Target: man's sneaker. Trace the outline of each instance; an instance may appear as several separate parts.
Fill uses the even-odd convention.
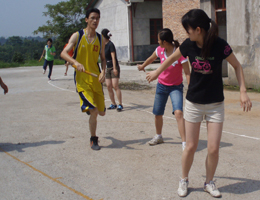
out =
[[[43,69],[43,74],[47,73],[45,72],[47,71]]]
[[[98,137],[94,136],[91,136],[90,141],[90,145],[93,150],[100,150],[100,146],[98,144]]]
[[[122,111],[123,107],[120,103],[117,108],[118,113],[119,112]]]
[[[212,197],[221,197],[221,193],[220,192],[215,185],[215,182],[214,181],[210,181],[207,185],[205,182],[204,187],[204,191],[209,193]]]
[[[179,196],[182,197],[183,197],[187,196],[188,192],[188,182],[189,184],[188,179],[187,177],[185,178],[180,180],[179,183],[179,187],[177,191]]]
[[[108,108],[109,110],[114,109],[118,108],[117,107],[117,105],[115,105],[111,104]]]
[[[150,145],[154,145],[159,144],[164,142],[162,137],[157,135],[153,137],[154,138],[147,143]]]

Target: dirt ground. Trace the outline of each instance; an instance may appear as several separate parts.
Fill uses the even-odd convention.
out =
[[[170,101],[168,101],[164,117],[163,135],[165,143],[155,146],[150,146],[146,143],[155,135],[154,120],[152,110],[156,82],[148,84],[145,79],[145,73],[137,71],[135,66],[121,66],[121,80],[124,110],[120,113],[109,109],[104,117],[98,117],[98,124],[97,133],[102,149],[98,151],[92,151],[89,146],[88,116],[80,111],[79,100],[73,81],[73,69],[69,69],[68,76],[64,76],[65,66],[54,66],[52,80],[48,82],[47,75],[43,75],[41,67],[30,67],[7,69],[0,69],[0,75],[9,88],[9,94],[0,96],[0,161],[0,199],[7,200],[19,199],[64,200],[92,199],[99,200],[159,200],[180,199],[177,194],[178,182],[181,175],[181,141],[177,128],[177,124],[174,117],[171,113]],[[260,155],[260,93],[248,93],[253,105],[252,112],[244,113],[240,107],[239,100],[239,92],[225,91],[225,120],[220,148],[220,160],[215,176],[217,180],[216,184],[222,193],[222,199],[259,199],[260,193]],[[205,178],[205,169],[204,164],[207,151],[207,139],[205,123],[202,123],[199,143],[190,175],[189,194],[185,199],[190,200],[213,199],[202,189]],[[110,103],[106,87],[104,87],[107,107]],[[185,91],[187,87],[184,81]],[[157,68],[156,64],[151,66]]]

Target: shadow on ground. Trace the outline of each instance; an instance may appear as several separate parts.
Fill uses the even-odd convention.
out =
[[[36,147],[44,145],[48,145],[52,144],[50,145],[61,144],[65,142],[66,141],[40,141],[42,142],[26,143],[19,143],[15,144],[11,143],[0,143],[0,152],[9,152],[13,151],[24,152],[24,149],[27,148],[32,147]]]

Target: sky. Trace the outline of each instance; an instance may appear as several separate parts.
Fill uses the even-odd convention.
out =
[[[43,12],[48,11],[43,7],[47,4],[54,5],[62,1],[68,1],[66,0],[0,0],[0,37],[23,36],[21,37],[34,36],[41,36],[43,34],[33,35],[33,31],[38,29],[38,27],[46,24],[46,21],[50,18],[43,16]]]

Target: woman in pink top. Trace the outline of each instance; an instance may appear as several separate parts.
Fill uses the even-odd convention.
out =
[[[155,116],[155,120],[156,134],[152,140],[148,142],[150,145],[154,145],[158,144],[163,143],[162,132],[163,120],[163,116],[166,104],[169,96],[170,96],[172,103],[173,110],[172,112],[176,119],[178,125],[178,129],[182,140],[182,149],[184,150],[186,144],[185,139],[185,131],[183,115],[183,87],[182,68],[186,76],[187,82],[189,85],[190,77],[190,71],[188,61],[186,58],[182,57],[180,59],[170,65],[165,71],[161,73],[158,79],[154,104],[153,109],[153,113]],[[179,46],[179,43],[173,39],[173,32],[169,29],[166,28],[161,30],[158,34],[158,41],[159,45],[156,49],[154,53],[141,65],[137,65],[139,71],[145,71],[145,67],[150,64],[159,57],[162,64]]]

